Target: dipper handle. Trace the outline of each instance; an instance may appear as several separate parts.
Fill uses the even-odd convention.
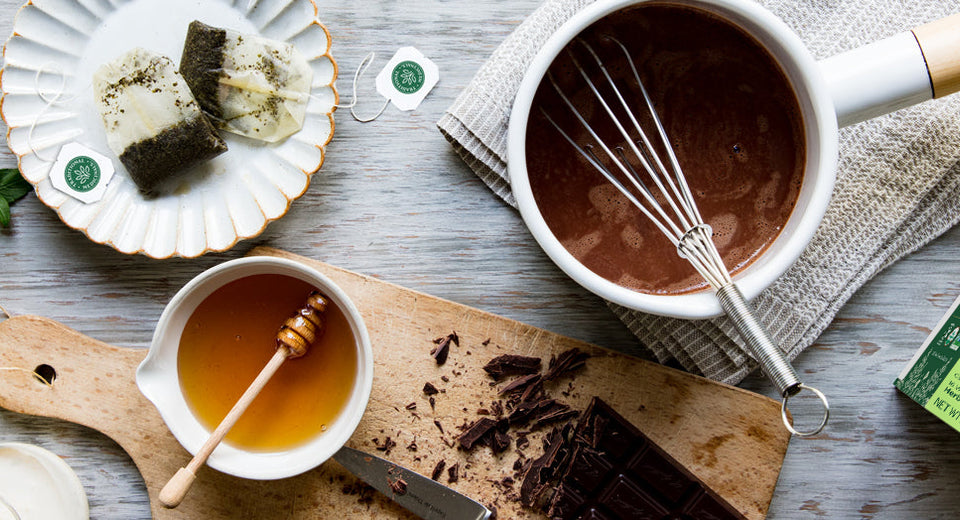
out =
[[[179,506],[195,479],[196,473],[205,463],[209,456],[229,431],[289,355],[290,351],[285,347],[280,347],[237,402],[194,456],[187,466],[179,469],[163,488],[158,496],[162,505],[168,508]]]

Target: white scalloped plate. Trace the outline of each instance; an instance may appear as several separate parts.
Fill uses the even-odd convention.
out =
[[[334,84],[338,69],[329,52],[331,36],[318,20],[314,0],[33,0],[22,7],[15,18],[13,33],[4,46],[4,66],[0,76],[0,113],[8,126],[7,143],[18,157],[20,169],[43,203],[56,210],[64,224],[83,232],[94,242],[107,244],[124,253],[140,253],[154,258],[191,257],[231,248],[237,241],[259,235],[268,223],[285,215],[291,202],[306,191],[312,174],[320,168],[334,129],[333,112],[338,99]],[[178,64],[188,24],[193,20],[293,43],[309,61],[315,74],[303,129],[279,143],[269,144],[222,132],[229,151],[189,171],[181,185],[169,195],[147,200],[141,196],[121,163],[107,146],[104,128],[93,102],[92,73],[102,64],[138,46],[166,55]],[[85,204],[56,190],[47,178],[54,158],[62,145],[74,140],[112,158],[117,172],[101,202]],[[37,90],[52,99],[63,83],[61,98],[49,107]]]

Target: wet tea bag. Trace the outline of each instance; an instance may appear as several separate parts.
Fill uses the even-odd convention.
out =
[[[181,59],[180,70],[204,111],[210,116],[215,126],[227,131],[267,142],[276,142],[298,131],[302,127],[310,94],[312,70],[308,62],[291,44],[210,26],[194,20],[189,26]]]
[[[95,102],[105,126],[107,144],[119,158],[142,193],[155,196],[160,185],[180,172],[200,162],[208,160],[226,151],[227,146],[201,111],[189,89],[169,58],[136,47],[117,59],[101,66],[93,75]]]

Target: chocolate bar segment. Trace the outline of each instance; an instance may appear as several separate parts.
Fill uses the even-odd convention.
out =
[[[644,520],[649,519],[712,520],[745,519],[743,515],[691,473],[602,400],[595,396],[581,417],[571,440],[572,454],[561,472],[560,482],[550,501],[548,515],[552,519],[603,519],[607,520],[626,519]]]

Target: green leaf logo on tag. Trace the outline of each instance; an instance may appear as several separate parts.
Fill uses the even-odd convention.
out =
[[[391,78],[394,88],[404,94],[411,94],[418,91],[424,85],[425,79],[425,74],[423,69],[418,63],[408,60],[397,64],[392,71]]]
[[[389,100],[398,110],[407,111],[416,109],[439,80],[439,70],[436,64],[431,61],[416,49],[408,46],[399,49],[376,76],[376,88],[378,93]]]
[[[98,184],[100,180],[100,170],[99,166],[95,160],[86,156],[77,156],[69,161],[66,166],[64,172],[64,177],[67,184],[72,190],[79,192],[87,192],[95,188]]]

